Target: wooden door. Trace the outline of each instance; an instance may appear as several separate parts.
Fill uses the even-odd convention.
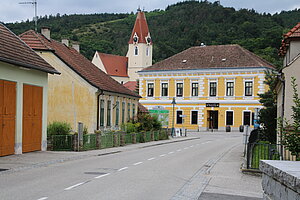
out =
[[[23,88],[23,129],[22,144],[22,148],[23,152],[28,152],[41,150],[42,132],[42,104],[43,100],[42,98],[43,92],[43,88],[41,87],[29,85],[24,85]]]
[[[8,81],[0,80],[0,156],[11,155],[9,154],[14,154],[15,135],[16,107],[16,84],[17,83]]]

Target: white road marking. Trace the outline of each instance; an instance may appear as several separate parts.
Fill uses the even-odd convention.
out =
[[[39,200],[45,200],[49,198],[47,197],[43,197],[41,198],[37,199]]]
[[[179,152],[183,150],[179,149],[177,151]]]
[[[83,182],[79,183],[64,189],[65,190],[70,190],[74,188],[84,184],[86,182]]]
[[[188,147],[183,148],[186,149],[188,149]]]
[[[154,157],[148,159],[150,162],[150,160],[154,160],[156,158]]]
[[[195,146],[193,145],[190,146],[191,148]]]
[[[208,141],[205,143],[210,143],[212,141]]]
[[[175,152],[171,151],[173,152],[169,152],[168,154],[173,154]]]
[[[134,165],[138,165],[144,163],[142,162],[138,162],[136,163],[132,164]]]
[[[166,154],[162,154],[162,155],[159,156],[162,157],[166,156]]]
[[[117,171],[122,171],[126,169],[128,169],[128,167],[124,167],[120,169]]]
[[[110,173],[106,173],[108,174],[104,174],[96,177],[94,178],[97,179],[110,175]]]

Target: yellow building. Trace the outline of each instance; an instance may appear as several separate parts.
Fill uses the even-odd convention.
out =
[[[179,128],[183,127],[192,130],[225,130],[226,126],[230,126],[232,130],[238,130],[240,125],[249,125],[253,128],[254,111],[263,107],[260,103],[258,94],[264,93],[268,87],[264,84],[265,76],[265,70],[269,70],[274,68],[271,64],[259,57],[238,45],[218,45],[216,46],[202,46],[190,48],[173,56],[146,68],[139,72],[139,93],[143,98],[139,100],[144,106],[150,110],[157,109],[164,109],[169,111],[168,127],[172,127],[174,122],[174,126]],[[176,104],[172,104],[172,99],[175,99]]]
[[[42,34],[38,34],[31,30],[22,34],[21,37],[32,49],[52,66],[61,72],[61,76],[55,76],[49,75],[48,80],[48,123],[55,121],[64,121],[69,122],[72,126],[73,130],[77,131],[77,126],[78,122],[82,122],[87,127],[89,132],[94,132],[94,130],[113,129],[119,129],[121,124],[126,122],[137,114],[139,95],[131,91],[107,75],[82,55],[79,52],[79,46],[77,43],[70,48],[69,41],[65,39],[60,43],[50,38],[50,30],[47,28],[42,28]]]

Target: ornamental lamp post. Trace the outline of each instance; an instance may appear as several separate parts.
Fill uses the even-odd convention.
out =
[[[175,134],[174,124],[175,120],[175,103],[176,105],[175,97],[173,97],[173,99],[171,103],[173,106],[173,117],[172,122],[173,120],[172,125],[171,136],[173,137]]]

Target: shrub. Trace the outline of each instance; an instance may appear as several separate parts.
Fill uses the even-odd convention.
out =
[[[50,123],[47,128],[47,135],[65,135],[70,134],[70,133],[72,129],[70,124],[66,122],[61,122],[55,121],[51,123]]]

